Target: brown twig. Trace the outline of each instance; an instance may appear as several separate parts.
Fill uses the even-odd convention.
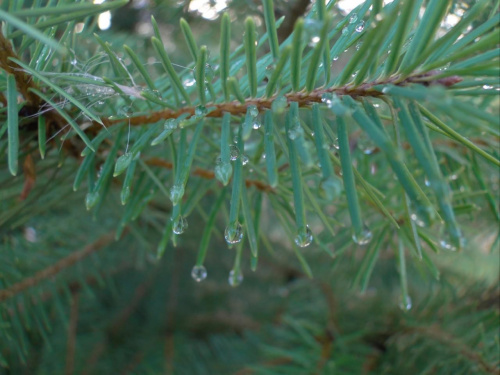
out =
[[[30,76],[25,73],[24,69],[9,59],[12,58],[18,59],[18,55],[14,52],[10,43],[0,31],[0,68],[4,70],[8,73],[14,75],[18,90],[23,96],[27,100],[28,104],[35,107],[39,107],[41,99],[28,89],[32,88],[37,89],[37,88]]]
[[[256,180],[250,180],[246,179],[245,182],[247,188],[254,186],[259,190],[264,192],[273,193],[275,192],[272,187],[260,181]],[[172,169],[173,167],[172,163],[158,158],[151,158],[146,161],[146,164],[153,166],[161,167],[167,169]],[[205,179],[215,179],[215,173],[209,170],[204,169],[197,167],[191,173],[192,176],[198,176]]]
[[[322,102],[322,97],[326,92],[340,96],[348,95],[354,97],[378,97],[384,95],[381,91],[375,89],[377,85],[392,84],[399,86],[405,86],[418,80],[424,80],[420,84],[427,85],[439,85],[450,86],[463,80],[459,76],[448,77],[448,80],[438,79],[434,80],[433,77],[438,72],[428,72],[428,73],[412,76],[402,79],[398,76],[394,76],[382,81],[369,82],[356,87],[348,85],[340,87],[318,88],[309,92],[294,92],[284,95],[288,103],[293,102],[297,102],[300,107],[307,107],[315,103]],[[242,103],[236,101],[225,103],[208,103],[205,107],[213,109],[205,115],[209,118],[218,118],[223,116],[226,112],[236,116],[240,116],[246,114],[247,108],[251,105],[256,106],[259,111],[271,108],[272,104],[275,100],[276,96],[269,98],[256,98],[249,99]],[[191,106],[181,108],[176,110],[168,109],[153,112],[147,115],[133,116],[127,119],[131,126],[137,126],[155,123],[159,121],[179,117],[186,114],[190,117],[195,115],[195,107]],[[113,119],[105,118],[101,121],[107,126],[123,122],[125,119]],[[94,123],[94,128],[103,126],[101,124]]]
[[[34,275],[23,280],[7,288],[0,291],[0,302],[2,302],[38,284],[42,281],[56,275],[65,269],[70,267],[80,261],[114,241],[115,237],[115,233],[113,232],[102,236],[94,242],[60,260],[54,264],[38,272]]]

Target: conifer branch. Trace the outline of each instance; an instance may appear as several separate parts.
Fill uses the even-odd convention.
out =
[[[392,84],[396,86],[405,86],[412,83],[418,83],[425,86],[438,85],[449,87],[462,81],[462,77],[456,76],[432,79],[441,72],[434,71],[407,77],[402,79],[398,75],[382,81],[369,82],[353,88],[350,84],[340,87],[318,88],[309,92],[302,91],[298,92],[294,92],[284,95],[287,100],[287,106],[292,102],[297,102],[300,107],[308,107],[315,103],[321,103],[323,94],[335,94],[339,96],[364,97],[379,97],[385,95],[374,87],[380,85]],[[226,112],[236,116],[241,116],[245,115],[249,106],[255,106],[260,111],[271,108],[277,96],[269,98],[253,98],[247,99],[243,104],[237,101],[220,103],[207,103],[206,108],[214,108],[205,115],[209,118],[221,118]],[[162,120],[175,119],[183,115],[195,116],[196,106],[188,106],[174,110],[170,109],[154,111],[147,115],[133,116],[129,118],[131,126],[138,126],[155,123]],[[118,123],[122,123],[125,119],[113,119],[105,118],[101,120],[105,126],[110,126]],[[100,124],[94,123],[94,127],[101,127]]]
[[[65,269],[70,267],[89,256],[93,253],[98,251],[115,241],[115,233],[111,232],[102,236],[94,242],[60,260],[54,264],[38,272],[33,276],[27,278],[0,291],[0,303],[28,289],[37,285],[44,280],[53,277]]]

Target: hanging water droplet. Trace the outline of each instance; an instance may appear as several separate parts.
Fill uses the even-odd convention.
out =
[[[331,176],[326,179],[323,179],[320,184],[320,188],[322,191],[325,197],[330,201],[331,201],[339,197],[342,191],[342,183],[340,179],[335,176]]]
[[[421,218],[419,216],[416,212],[412,213],[411,213],[410,217],[413,222],[420,227],[425,227],[425,221]]]
[[[298,247],[306,247],[310,245],[312,243],[313,239],[313,235],[308,226],[304,228],[299,229],[298,233],[294,241]]]
[[[242,157],[242,165],[246,165],[249,161],[249,160],[248,156],[244,155]]]
[[[445,225],[441,228],[440,233],[440,237],[439,242],[440,246],[443,250],[452,251],[456,251],[460,249],[464,246],[464,240],[460,233],[456,236],[458,239],[458,244],[456,238],[452,238],[451,234],[449,229]]]
[[[266,66],[265,74],[268,79],[271,77],[276,67],[277,66],[273,63],[270,64]]]
[[[172,224],[172,229],[173,233],[178,234],[178,235],[183,233],[188,227],[188,223],[186,219],[182,216],[179,216]]]
[[[255,118],[257,115],[258,117],[259,112],[258,108],[254,105],[249,105],[251,106],[248,106],[247,110],[252,117]]]
[[[261,127],[261,123],[259,119],[257,118],[255,118],[253,122],[252,128],[255,130],[259,129]]]
[[[193,78],[191,79],[187,79],[183,81],[183,85],[186,87],[190,87],[194,85],[196,82],[197,81]]]
[[[339,56],[334,56],[333,59],[333,61],[337,61],[339,58]]]
[[[184,185],[182,184],[174,184],[170,190],[170,198],[174,206],[178,204],[182,198],[184,194]]]
[[[202,265],[199,266],[195,265],[192,270],[191,272],[191,276],[196,282],[200,282],[206,279],[207,275],[207,271],[205,267]]]
[[[234,161],[237,160],[240,154],[240,152],[237,146],[233,145],[230,145],[230,160]]]
[[[291,140],[294,140],[302,136],[303,136],[304,131],[300,124],[300,120],[296,116],[293,120],[292,118],[292,123],[289,130],[288,131],[288,135]]]
[[[205,66],[205,82],[209,83],[213,81],[215,75],[213,67],[210,64],[206,63]]]
[[[410,296],[403,297],[403,295],[400,299],[399,306],[403,311],[409,311],[412,307],[412,301],[410,297]]]
[[[265,160],[266,158],[266,154],[264,152],[261,157],[263,157],[261,158]]]
[[[425,177],[424,182],[425,186],[429,187],[431,186],[431,182],[430,181],[427,177]]]
[[[283,113],[286,108],[288,104],[287,100],[285,96],[278,96],[273,102],[271,108],[273,113],[278,114],[279,114]]]
[[[302,35],[303,39],[303,43],[313,47],[321,40],[319,36],[321,31],[322,26],[322,22],[316,19],[310,18],[304,20],[304,31]]]
[[[229,162],[223,163],[219,161],[215,168],[215,175],[218,180],[225,186],[227,185],[231,177],[232,173],[232,167],[230,163]]]
[[[376,146],[372,139],[367,137],[360,137],[358,140],[357,145],[360,150],[366,155],[371,155],[376,150]]]
[[[325,92],[327,93],[322,94],[321,99],[322,102],[328,106],[328,108],[330,108],[332,104],[333,95],[331,93]]]
[[[355,30],[357,33],[358,31],[358,33],[363,31],[364,29],[365,24],[363,21],[361,22],[357,25],[356,25]]]
[[[236,287],[240,285],[243,280],[243,276],[240,270],[239,269],[236,273],[235,270],[231,270],[229,274],[228,280],[229,284],[233,287]]]
[[[164,124],[164,130],[175,130],[177,127],[178,123],[176,119],[170,118],[172,119],[167,119]]]
[[[228,226],[225,231],[225,238],[227,243],[229,244],[233,244],[238,243],[242,240],[243,236],[243,229],[241,225],[242,224],[236,223]]]
[[[94,207],[98,200],[99,196],[99,192],[89,192],[86,196],[85,205],[86,203],[86,209],[89,210],[93,207]]]
[[[195,109],[195,115],[197,118],[205,116],[207,114],[207,110],[205,106],[201,105],[197,105]]]
[[[353,24],[354,23],[358,20],[358,17],[356,13],[352,13],[354,14],[351,14],[349,21],[349,23]]]
[[[357,244],[362,246],[367,244],[371,241],[373,236],[372,233],[369,228],[365,225],[364,225],[362,229],[359,233],[354,233],[352,236],[353,241]]]

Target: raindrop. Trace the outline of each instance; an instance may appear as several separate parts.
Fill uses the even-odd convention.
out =
[[[300,124],[300,120],[296,117],[296,118],[292,120],[292,124],[289,130],[288,131],[288,135],[291,140],[294,140],[302,136],[304,131]]]
[[[194,85],[196,82],[197,81],[193,78],[194,79],[187,79],[183,81],[183,85],[186,87],[190,87]]]
[[[359,23],[357,26],[356,24],[355,31],[358,32],[362,32],[364,29],[365,24],[366,23],[363,22]]]
[[[255,105],[251,105],[249,106],[248,106],[247,110],[249,113],[253,118],[257,117],[259,113],[258,109]]]
[[[257,118],[256,118],[253,123],[252,128],[255,130],[259,129],[261,127],[261,123],[259,119]]]
[[[236,287],[240,285],[243,280],[243,276],[240,270],[239,269],[236,273],[235,270],[231,270],[229,274],[228,280],[229,284],[233,287]]]
[[[236,223],[228,226],[225,231],[225,238],[227,243],[229,244],[233,244],[238,243],[242,240],[243,236],[243,229],[241,225],[242,224]]]
[[[331,176],[327,178],[322,180],[320,184],[320,188],[321,188],[326,198],[330,201],[331,201],[339,197],[342,191],[342,184],[340,179],[335,176]]]
[[[230,145],[230,160],[234,161],[237,160],[240,154],[240,152],[237,146],[233,145]]]
[[[459,240],[458,247],[454,240],[451,238],[450,231],[444,226],[441,231],[440,239],[439,242],[440,246],[443,250],[452,251],[456,251],[464,245],[464,241],[462,237],[459,238]]]
[[[296,245],[300,247],[306,247],[310,245],[312,243],[313,239],[313,235],[308,226],[304,227],[306,228],[299,229],[299,231],[294,241],[295,241]]]
[[[249,160],[248,156],[244,155],[242,157],[242,165],[246,165],[249,161]]]
[[[342,30],[342,35],[346,35],[349,34],[349,31],[348,27],[344,27]]]
[[[213,67],[209,64],[207,64],[209,63],[205,64],[205,82],[207,82],[208,83],[213,81],[215,75]]]
[[[201,105],[198,105],[195,109],[195,116],[198,117],[202,117],[206,115],[207,114],[207,110],[205,106]]]
[[[358,20],[358,17],[356,13],[354,13],[350,16],[349,23],[353,24],[354,23]]]
[[[333,95],[332,94],[327,92],[327,93],[322,94],[321,101],[325,104],[330,108],[332,104]]]
[[[409,296],[403,297],[403,295],[400,299],[399,306],[403,311],[409,311],[412,307],[412,301],[410,297]]]
[[[337,61],[339,58],[339,56],[334,56],[333,59],[333,61]]]
[[[200,282],[206,279],[207,275],[207,271],[205,267],[203,265],[197,266],[199,265],[195,265],[192,270],[191,272],[191,276],[196,282]]]
[[[172,130],[176,129],[178,124],[176,119],[174,119],[170,118],[172,119],[167,119],[164,124],[164,130]]]
[[[268,78],[269,79],[272,75],[276,67],[277,66],[273,63],[267,65],[265,70],[265,74]]]
[[[173,220],[172,229],[173,233],[178,234],[178,235],[183,233],[188,227],[188,223],[186,219],[182,216],[179,216],[174,222]]]
[[[273,102],[271,108],[274,114],[279,114],[283,113],[288,104],[287,99],[285,96],[278,96]]]
[[[304,29],[303,38],[305,39],[302,41],[310,46],[313,47],[321,40],[319,36],[321,31],[322,26],[322,22],[318,20],[312,18],[304,20]]]
[[[170,199],[172,202],[172,203],[174,206],[178,204],[182,198],[184,194],[184,185],[180,184],[174,184],[170,190]]]
[[[371,155],[376,150],[376,146],[372,139],[370,138],[369,138],[362,137],[358,139],[357,147],[366,155]]]
[[[373,236],[372,233],[369,228],[365,225],[364,224],[363,228],[360,233],[354,233],[352,237],[353,241],[359,245],[363,246],[364,245],[368,244],[371,240]]]

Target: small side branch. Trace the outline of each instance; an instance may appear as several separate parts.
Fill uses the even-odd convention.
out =
[[[44,280],[52,277],[69,267],[80,261],[114,241],[115,237],[115,233],[113,232],[104,235],[97,240],[78,251],[71,254],[52,265],[38,272],[33,276],[25,279],[18,283],[14,284],[7,288],[0,291],[0,303],[38,284]]]

